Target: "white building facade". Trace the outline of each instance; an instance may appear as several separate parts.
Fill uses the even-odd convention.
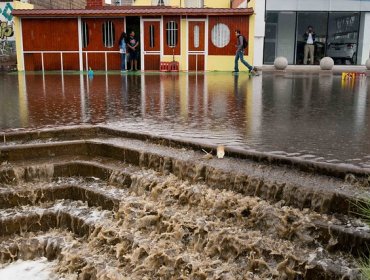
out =
[[[329,56],[333,58],[336,64],[349,65],[363,65],[369,57],[370,49],[370,0],[257,0],[261,6],[261,10],[255,10],[257,16],[263,8],[264,18],[257,17],[255,35],[257,40],[263,40],[263,51],[256,52],[255,59],[255,65],[266,65],[273,64],[275,58],[282,55],[288,59],[289,64],[303,64],[304,48],[305,42],[303,36],[308,26],[312,26],[316,34],[314,57],[314,64],[318,64],[322,57]],[[263,30],[263,34],[261,38],[261,30]]]

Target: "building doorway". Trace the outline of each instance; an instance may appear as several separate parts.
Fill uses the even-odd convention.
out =
[[[140,42],[140,31],[141,33],[140,26],[140,17],[136,17],[135,16],[131,17],[126,17],[126,32],[128,36],[129,36],[132,31],[134,31],[136,39],[139,40],[138,60],[137,65],[138,69],[141,70],[141,56],[142,46],[143,42]],[[133,70],[131,69],[130,68],[130,64],[128,59],[127,67],[128,66],[127,70]]]
[[[153,70],[157,71],[160,70],[161,45],[161,35],[160,28],[161,24],[160,19],[143,19],[143,31],[144,33],[142,37],[144,42],[143,41],[142,48],[144,60],[143,66],[144,70]]]
[[[205,28],[205,24],[206,24],[205,20],[197,19],[191,19],[188,23],[188,68],[189,71],[205,71],[205,35],[206,37]]]

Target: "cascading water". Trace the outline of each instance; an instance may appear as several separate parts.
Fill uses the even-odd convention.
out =
[[[274,181],[270,178],[279,174],[263,164],[244,165],[235,159],[204,159],[202,154],[191,150],[170,148],[162,153],[159,145],[130,140],[122,146],[117,138],[111,146],[91,145],[80,155],[67,149],[64,155],[36,159],[38,164],[31,166],[27,164],[31,160],[4,161],[0,169],[0,275],[15,276],[15,271],[24,273],[21,277],[34,280],[27,272],[27,267],[34,267],[31,273],[39,275],[35,280],[52,279],[78,280],[89,279],[103,280],[138,279],[321,279],[359,279],[357,260],[351,249],[365,250],[370,231],[368,227],[358,219],[341,214],[329,215],[328,201],[334,197],[301,189],[293,182],[307,183],[315,180],[301,177],[293,178],[286,169],[281,176],[288,182]],[[7,151],[10,157],[18,152],[10,147]],[[44,154],[55,153],[49,144]],[[289,205],[308,205],[309,207],[293,207]],[[36,154],[44,155],[40,148]],[[299,196],[293,201],[295,191]],[[242,173],[248,169],[251,175]],[[121,161],[120,155],[128,162]]]

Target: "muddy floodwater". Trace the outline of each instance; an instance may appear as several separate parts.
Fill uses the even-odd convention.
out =
[[[227,146],[268,152],[289,157],[297,157],[318,161],[352,164],[363,167],[370,167],[370,89],[369,77],[343,82],[339,75],[299,74],[264,74],[258,77],[250,78],[244,73],[234,76],[230,73],[183,74],[95,75],[92,79],[78,75],[44,75],[23,74],[0,76],[0,131],[18,128],[30,128],[87,123],[105,123],[128,130],[145,132],[205,143],[223,144]]]
[[[299,280],[361,280],[361,256],[369,256],[370,228],[362,219],[355,207],[357,201],[370,196],[370,85],[368,77],[343,82],[340,76],[319,74],[266,73],[252,78],[244,74],[216,73],[202,74],[96,74],[93,78],[71,74],[7,74],[0,77],[0,279],[57,280]]]

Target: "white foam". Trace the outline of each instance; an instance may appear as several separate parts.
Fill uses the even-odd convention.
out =
[[[0,269],[0,280],[23,280],[25,279],[30,280],[56,280],[60,278],[55,275],[52,270],[54,263],[52,262],[48,262],[46,258],[41,258],[41,259],[29,261],[25,261],[19,260],[8,265]]]

